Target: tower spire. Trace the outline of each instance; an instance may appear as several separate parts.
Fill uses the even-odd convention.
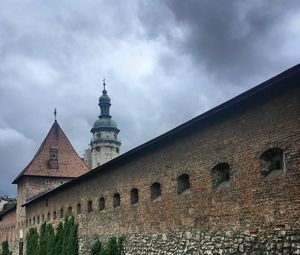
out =
[[[111,118],[110,114],[109,113],[109,109],[111,105],[110,103],[110,99],[108,95],[107,96],[106,85],[106,80],[107,79],[103,78],[103,87],[102,94],[99,99],[99,103],[98,104],[100,108],[100,114],[99,118]]]
[[[102,81],[103,83],[103,90],[102,91],[103,95],[106,95],[107,93],[105,86],[106,88],[106,80],[104,77]]]
[[[57,120],[56,115],[57,117],[57,111],[55,107],[54,111],[55,123]]]

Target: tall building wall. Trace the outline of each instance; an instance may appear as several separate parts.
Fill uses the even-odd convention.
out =
[[[126,235],[125,250],[131,254],[163,254],[168,253],[179,254],[197,252],[211,254],[219,249],[225,254],[232,253],[240,254],[254,252],[269,252],[277,254],[285,250],[286,254],[297,252],[300,248],[297,244],[300,227],[299,214],[300,178],[299,174],[300,164],[300,86],[290,86],[291,81],[287,80],[286,87],[282,86],[274,91],[270,89],[257,95],[244,100],[235,107],[231,107],[221,110],[205,120],[185,128],[171,136],[144,147],[112,163],[108,164],[82,179],[64,186],[61,190],[35,200],[26,206],[26,216],[30,218],[63,208],[65,213],[70,206],[79,226],[81,254],[87,254],[87,249],[97,234],[104,240],[111,236]],[[265,152],[273,148],[282,149],[282,162],[274,161],[280,167],[267,175],[264,168]],[[220,162],[229,165],[229,175],[220,176],[213,174]],[[152,200],[151,188],[154,183],[161,184],[161,195]],[[133,189],[138,189],[138,202],[132,204],[132,199],[136,200],[132,194]],[[99,198],[105,198],[105,209],[100,210]],[[120,205],[116,207],[115,194],[120,194]],[[221,178],[226,178],[222,185],[215,185]],[[81,204],[81,213],[77,215],[76,209]],[[286,248],[280,244],[287,242]],[[47,197],[48,207],[44,206]],[[185,182],[188,176],[189,185]],[[88,210],[92,204],[92,211]]]

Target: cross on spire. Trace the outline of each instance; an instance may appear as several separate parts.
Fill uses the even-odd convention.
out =
[[[55,107],[54,112],[55,122],[57,119],[56,120],[57,112],[57,111]]]

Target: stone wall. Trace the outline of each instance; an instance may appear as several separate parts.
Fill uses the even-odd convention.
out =
[[[89,240],[97,235],[113,236],[122,234],[127,236],[126,254],[172,254],[172,248],[180,255],[182,250],[191,249],[194,244],[200,251],[185,254],[217,254],[218,249],[231,249],[233,254],[247,254],[249,244],[254,254],[260,254],[259,249],[275,255],[271,249],[278,249],[288,241],[288,249],[297,254],[299,247],[293,244],[300,228],[300,208],[299,204],[300,190],[300,158],[300,111],[300,88],[295,86],[294,88],[274,95],[266,101],[265,97],[246,102],[233,111],[229,111],[191,128],[185,130],[173,137],[132,156],[99,169],[95,174],[65,187],[62,191],[58,191],[43,199],[38,200],[26,207],[26,215],[27,219],[50,213],[50,221],[57,224],[59,217],[53,220],[53,212],[58,213],[62,208],[65,215],[70,210],[79,224],[79,237]],[[260,173],[261,162],[260,157],[266,150],[275,147],[281,148],[285,154],[282,174],[266,180]],[[213,189],[211,169],[222,161],[228,163],[230,170],[230,181],[219,189]],[[177,178],[183,174],[189,175],[190,187],[179,195]],[[161,196],[152,202],[150,188],[155,181],[161,183]],[[130,192],[135,187],[139,192],[139,202],[131,205]],[[119,207],[113,207],[113,195],[120,193],[121,202]],[[99,200],[102,196],[106,202],[105,210],[99,211]],[[81,212],[77,214],[77,204],[81,204]],[[88,202],[92,203],[92,210],[88,210]],[[229,232],[232,237],[227,237]]]
[[[71,178],[53,177],[46,177],[30,176],[26,176],[21,178],[18,183],[17,196],[17,207],[16,230],[18,237],[22,231],[24,237],[24,232],[28,226],[28,220],[26,224],[26,216],[25,207],[21,207],[26,201],[33,197],[37,196],[37,195],[61,185],[66,182],[71,180]]]
[[[125,235],[124,248],[124,254],[129,255],[135,254],[142,255],[147,255],[151,254],[160,255],[166,254],[171,255],[181,255],[183,254],[194,255],[233,254],[254,255],[262,254],[266,255],[273,254],[284,254],[288,255],[295,254],[300,254],[300,231],[295,231],[275,230],[271,233],[267,232],[262,232],[254,234],[228,231],[207,232],[191,230],[183,232],[173,232],[159,233],[150,235],[144,234],[137,234]],[[102,241],[104,245],[107,241],[107,235],[102,235],[96,237],[80,238],[80,254],[85,255],[89,254],[90,249],[96,238]]]

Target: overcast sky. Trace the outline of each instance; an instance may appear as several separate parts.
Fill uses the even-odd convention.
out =
[[[54,121],[53,111],[56,106],[58,113],[58,121],[78,153],[82,155],[88,144],[91,136],[90,130],[99,113],[98,100],[102,89],[101,85],[103,76],[107,79],[107,91],[112,100],[111,113],[121,131],[119,135],[122,141],[122,153],[159,135],[258,84],[284,70],[297,64],[300,56],[300,2],[296,0],[253,0],[249,1],[209,0],[141,0],[97,1],[93,0],[75,1],[60,0],[44,1],[27,0],[17,1],[7,1],[1,0],[0,6],[0,195],[8,194],[14,196],[16,187],[10,183],[32,158]]]

